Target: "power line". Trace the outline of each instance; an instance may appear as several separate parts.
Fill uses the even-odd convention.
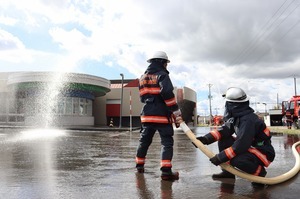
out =
[[[238,62],[241,57],[242,56],[246,53],[251,46],[256,42],[258,37],[260,37],[260,32],[256,34],[254,38],[250,41],[241,53],[232,60],[230,65],[234,65],[234,64],[238,63]],[[276,11],[263,26],[264,29],[268,24],[269,24],[271,20],[279,11],[288,0],[286,0]]]
[[[299,20],[289,28],[277,41],[278,42],[282,40],[287,34],[299,24],[300,20]],[[264,52],[266,53],[264,53],[255,60],[254,65],[263,57],[270,51],[271,47]],[[297,8],[299,6],[298,4]]]
[[[294,12],[300,5],[299,3],[293,10],[293,11],[289,13],[290,14],[286,16],[276,27],[276,28],[273,29],[265,39],[267,39],[276,29],[278,27]],[[289,30],[285,32],[285,34],[276,41],[278,41],[282,40],[287,34],[288,33],[298,24],[300,20],[299,20],[293,25],[292,25],[290,29],[287,29]],[[253,50],[252,52],[258,47],[257,45]],[[260,58],[263,57],[263,56],[260,56]],[[265,52],[264,56],[265,54],[266,54]]]
[[[288,4],[286,8],[276,17],[270,25],[269,24],[272,20],[283,7],[287,2],[289,0],[286,0],[275,12],[271,17],[264,25],[261,31],[257,34],[253,38],[239,55],[234,59],[230,63],[230,65],[235,65],[240,63],[244,60],[257,48],[258,44],[262,37],[266,34],[268,30],[270,30],[274,23],[278,21],[279,17],[281,17],[286,10],[290,7],[295,0],[294,0]],[[295,11],[295,8],[288,16],[283,19],[280,24],[275,27],[269,34],[270,35],[279,25],[283,23],[291,13]],[[297,8],[299,5],[295,7]]]

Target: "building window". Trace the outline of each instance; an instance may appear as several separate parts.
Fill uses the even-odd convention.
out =
[[[57,108],[58,112],[56,112],[60,115],[73,115],[88,116],[92,116],[92,100],[83,98],[69,97],[63,97],[57,104]]]
[[[0,122],[3,122],[1,123],[6,122],[7,122],[7,116],[1,115],[0,116]]]
[[[79,99],[77,98],[73,98],[73,115],[78,115],[79,113]]]
[[[4,94],[0,93],[0,114],[5,114],[8,112],[6,111],[7,103],[6,105],[7,100],[6,96]]]
[[[16,98],[14,95],[8,93],[2,94],[0,92],[0,123],[5,123],[10,122],[8,123],[24,122],[24,101],[25,100]]]
[[[68,115],[72,115],[73,99],[71,97],[67,97],[66,99],[65,97],[65,114]]]
[[[65,100],[63,97],[57,104],[57,111],[58,109],[57,113],[60,115],[64,115],[65,113]]]
[[[49,113],[54,115],[83,116],[92,116],[92,107],[93,103],[92,100],[83,98],[73,97],[63,97],[59,98],[58,102],[52,106],[51,106],[50,110],[44,100],[40,100],[35,97],[17,98],[15,99],[10,97],[8,98],[0,95],[1,104],[0,105],[0,122],[24,122],[24,114],[30,116],[47,114],[46,112],[50,111],[52,113]]]
[[[92,100],[88,100],[88,98],[86,104],[87,115],[92,116]]]

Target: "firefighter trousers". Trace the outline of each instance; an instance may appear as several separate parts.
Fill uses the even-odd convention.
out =
[[[264,177],[266,174],[266,170],[265,170],[263,162],[255,155],[254,154],[247,151],[246,153],[240,154],[236,156],[230,160],[230,165],[239,169],[245,172],[253,175],[260,176]],[[227,148],[233,145],[234,141],[235,141],[234,137],[230,137],[224,138],[218,141],[218,142],[219,151],[222,151]]]
[[[153,137],[156,131],[158,131],[161,139],[161,160],[167,160],[171,162],[173,155],[173,146],[174,142],[173,138],[174,132],[172,124],[142,124],[140,132],[139,146],[138,144],[137,150],[136,157],[141,158],[145,158],[150,145],[151,145]]]

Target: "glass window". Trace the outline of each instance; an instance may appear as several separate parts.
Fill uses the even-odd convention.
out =
[[[16,116],[9,116],[9,122],[16,122]]]
[[[77,98],[73,98],[73,115],[78,115],[79,113],[79,99]]]
[[[294,109],[295,105],[295,104],[293,100],[290,104],[290,109]]]
[[[17,116],[17,122],[24,122],[24,117],[22,116]]]
[[[79,106],[79,114],[82,115],[84,114],[84,105],[81,103]]]
[[[5,116],[0,116],[0,122],[7,122],[7,117]]]
[[[86,112],[88,116],[92,116],[93,114],[93,107],[92,100],[89,100],[87,106],[86,104],[87,108],[86,106]]]
[[[87,109],[88,100],[84,98],[81,98],[80,103],[80,110],[81,110],[80,114],[83,115],[88,115],[87,112],[88,112]]]
[[[35,113],[35,106],[36,108],[35,104],[35,100],[34,102],[33,98],[27,98],[26,101],[26,105],[25,107],[26,111],[25,111],[27,115],[34,115]]]
[[[8,103],[9,109],[9,113],[16,113],[16,109],[15,102],[16,102],[15,98],[11,97],[9,97],[8,100],[9,100]]]
[[[0,96],[1,99],[0,100],[1,104],[0,102],[0,113],[6,113],[6,100],[3,96],[3,98]]]
[[[72,106],[73,108],[72,104],[73,106],[72,99],[71,97],[67,97],[65,101],[66,109],[65,115],[66,114],[67,115],[71,115],[72,113]]]
[[[60,98],[60,99],[56,104],[56,105],[49,107],[50,106],[45,106],[45,102],[41,104],[39,104],[39,100],[38,100],[34,98],[18,99],[15,106],[15,110],[17,114],[22,114],[26,113],[28,115],[44,114],[49,111],[53,114],[66,115],[73,115],[92,116],[92,104],[93,106],[92,100],[87,99],[83,98],[69,97],[63,97],[65,98]],[[10,109],[13,110],[13,108]]]
[[[24,114],[24,99],[17,99],[17,113],[20,114]]]
[[[65,102],[64,98],[60,98],[60,100],[58,102],[58,112],[57,113],[61,115],[62,115],[66,112],[64,111],[65,109]]]

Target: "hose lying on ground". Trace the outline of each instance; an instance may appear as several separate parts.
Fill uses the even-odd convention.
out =
[[[252,175],[241,171],[226,163],[224,163],[220,164],[221,167],[231,173],[235,175],[253,182],[270,185],[277,184],[281,183],[290,179],[296,175],[299,172],[300,168],[300,156],[295,147],[300,146],[300,140],[292,145],[292,151],[295,158],[295,164],[293,168],[287,172],[281,175],[274,177],[266,178],[268,177],[261,177]],[[215,156],[215,154],[206,147],[202,142],[198,140],[194,134],[185,123],[186,122],[182,122],[181,121],[180,126],[185,133],[194,144],[209,158],[211,158]]]

